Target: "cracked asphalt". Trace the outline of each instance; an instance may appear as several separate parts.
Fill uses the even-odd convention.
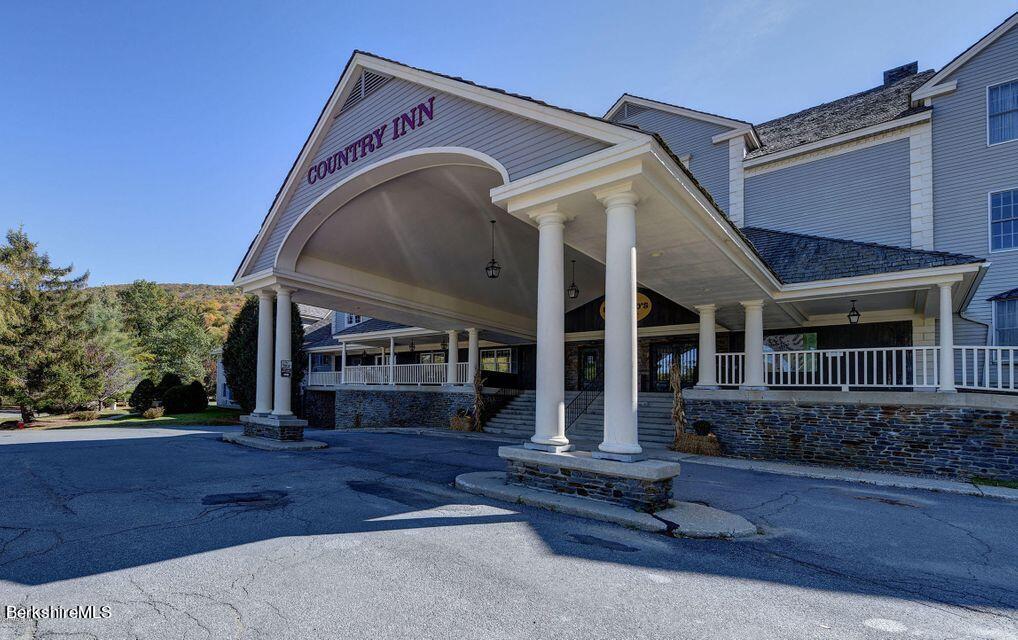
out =
[[[328,450],[294,453],[264,452],[219,442],[223,428],[140,429],[118,428],[0,433],[0,640],[19,638],[684,638],[1018,638],[1018,505],[992,499],[781,476],[686,463],[675,489],[676,497],[739,513],[760,527],[762,534],[739,542],[675,539],[462,494],[451,486],[458,473],[502,468],[494,441],[397,434],[309,431],[309,436],[329,442]],[[110,606],[107,619],[4,619],[6,607],[73,607],[82,605]]]

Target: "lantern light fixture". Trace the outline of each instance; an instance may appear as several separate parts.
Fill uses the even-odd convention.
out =
[[[494,249],[494,232],[496,220],[490,220],[491,226],[491,259],[488,263],[485,269],[486,276],[490,279],[498,279],[502,266],[495,260]]]
[[[855,299],[851,300],[852,304],[851,309],[847,315],[850,325],[856,325],[860,322],[861,314],[857,309],[855,304],[856,300]]]
[[[580,291],[575,282],[575,269],[576,259],[571,260],[572,266],[572,280],[570,285],[567,289],[567,294],[570,299],[575,299],[579,296]]]

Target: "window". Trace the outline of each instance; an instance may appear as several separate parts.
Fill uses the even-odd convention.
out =
[[[1018,80],[1012,81],[988,87],[988,143],[992,145],[1018,139]]]
[[[423,352],[419,354],[419,364],[444,364],[446,361],[446,353],[442,351],[437,352]]]
[[[996,345],[1001,346],[1018,346],[1018,299],[1010,299],[1008,300],[999,300],[994,302],[994,313],[995,341]]]
[[[491,371],[512,373],[512,350],[508,348],[500,348],[498,349],[485,349],[480,351],[481,369],[487,371]]]
[[[359,315],[350,314],[346,314],[346,326],[352,326],[358,324],[362,321],[362,317]]]
[[[330,354],[321,354],[315,353],[311,355],[311,372],[327,372],[333,370],[333,356]]]
[[[1004,250],[1018,248],[1018,189],[990,193],[990,223],[991,251]]]

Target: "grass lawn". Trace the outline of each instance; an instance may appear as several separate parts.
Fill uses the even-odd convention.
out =
[[[111,411],[104,411],[99,419],[92,421],[80,421],[71,419],[68,415],[45,416],[40,418],[28,428],[41,429],[91,427],[115,427],[119,426],[132,427],[206,425],[224,425],[239,424],[240,411],[210,405],[205,412],[168,415],[154,419],[147,419],[138,414],[134,414],[123,410]]]
[[[980,485],[1000,487],[1015,489],[1018,489],[1018,481],[1000,480],[990,478],[974,477],[971,480],[973,484]]]

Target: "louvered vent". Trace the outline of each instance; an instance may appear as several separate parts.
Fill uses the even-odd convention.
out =
[[[358,79],[353,89],[340,110],[341,113],[356,105],[392,78],[366,70],[365,70]]]
[[[623,104],[622,108],[615,115],[612,120],[616,122],[622,121],[648,110],[646,107],[631,104],[627,102]]]

